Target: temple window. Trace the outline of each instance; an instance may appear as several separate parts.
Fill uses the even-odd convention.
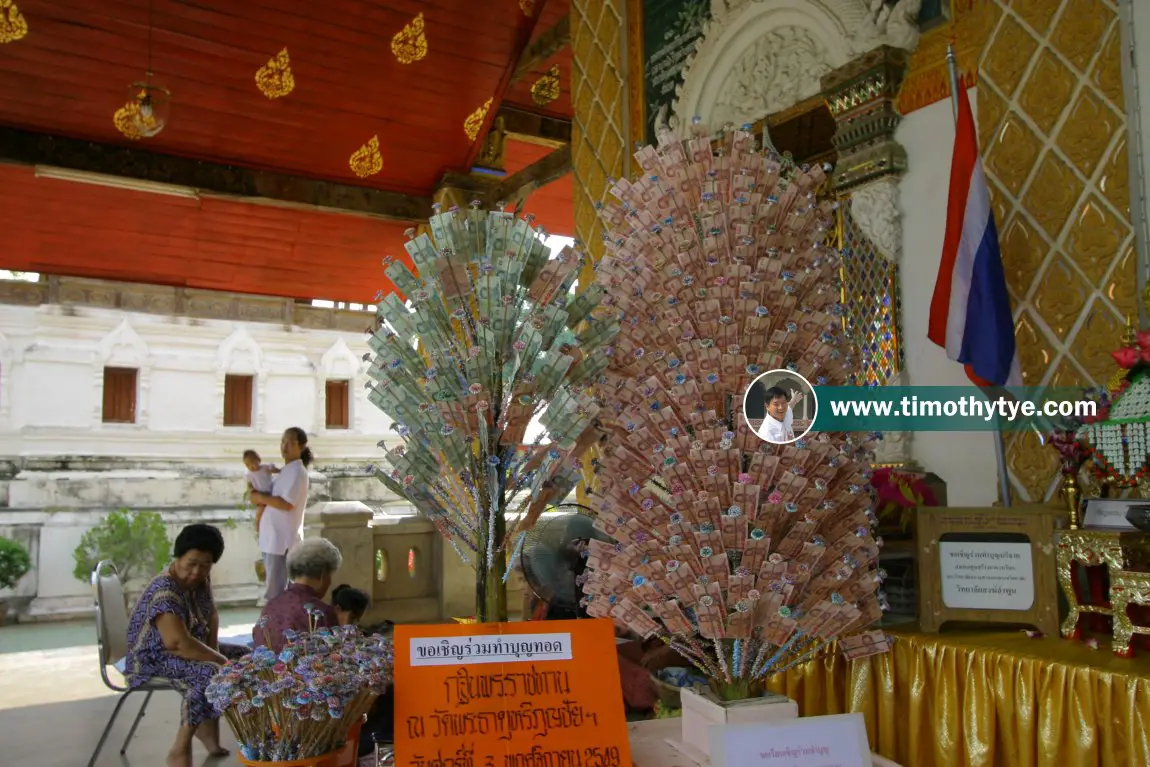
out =
[[[137,380],[138,372],[135,368],[105,367],[104,372],[102,422],[107,423],[135,423],[137,407]]]

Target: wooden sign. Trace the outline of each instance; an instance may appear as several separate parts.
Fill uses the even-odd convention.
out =
[[[395,662],[395,763],[407,767],[526,767],[546,764],[581,765],[585,767],[628,767],[632,766],[612,621],[590,620],[394,627]]]
[[[806,717],[770,723],[712,727],[710,736],[711,740],[712,767],[846,767],[870,767],[872,761],[863,714],[853,714]]]
[[[1058,592],[1054,534],[1065,524],[1066,511],[1033,505],[1007,508],[972,508],[926,507],[917,510],[916,533],[920,625],[923,631],[936,632],[948,621],[1032,625],[1048,637],[1058,635]]]

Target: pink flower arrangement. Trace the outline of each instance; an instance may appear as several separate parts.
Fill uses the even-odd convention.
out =
[[[888,467],[874,469],[870,478],[870,484],[874,491],[876,499],[876,515],[881,523],[897,518],[900,527],[905,531],[909,529],[913,516],[912,511],[919,506],[935,506],[938,502],[936,496],[925,481],[922,475],[910,472],[898,471]]]
[[[1135,333],[1136,340],[1134,345],[1119,349],[1111,353],[1117,363],[1121,368],[1129,370],[1142,363],[1150,363],[1150,330],[1143,330]]]

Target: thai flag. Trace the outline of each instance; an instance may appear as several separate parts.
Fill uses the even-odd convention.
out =
[[[958,114],[949,192],[947,225],[940,266],[930,309],[928,339],[946,350],[949,358],[964,364],[968,377],[978,386],[1021,386],[1011,308],[987,184],[978,151],[975,123],[965,87],[959,87]]]

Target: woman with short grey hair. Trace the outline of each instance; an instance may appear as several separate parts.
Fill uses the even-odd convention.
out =
[[[339,624],[333,609],[323,601],[342,562],[342,556],[337,547],[325,538],[310,538],[298,543],[286,553],[286,566],[290,582],[285,591],[267,603],[261,614],[261,619],[253,629],[254,646],[268,646],[278,652],[287,642],[285,631],[307,631],[320,626],[334,627]]]

